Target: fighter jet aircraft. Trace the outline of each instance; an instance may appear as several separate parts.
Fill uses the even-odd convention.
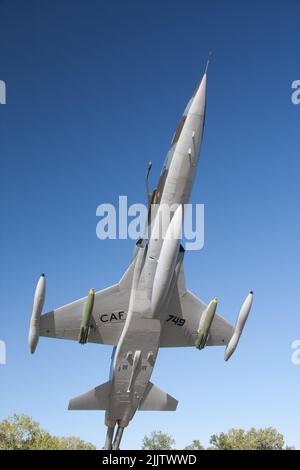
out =
[[[159,347],[194,347],[201,349],[207,346],[226,345],[225,360],[229,359],[237,345],[252,304],[253,292],[248,295],[241,308],[235,328],[216,313],[217,299],[213,299],[208,305],[186,289],[183,265],[184,249],[180,242],[183,219],[184,205],[188,202],[194,180],[203,134],[205,119],[207,66],[204,75],[188,104],[175,131],[157,187],[149,196],[148,235],[137,241],[135,257],[118,284],[96,292],[91,288],[88,296],[45,314],[41,315],[45,298],[45,275],[41,276],[36,288],[29,334],[30,352],[34,353],[40,336],[78,341],[83,344],[87,342],[113,345],[109,381],[69,401],[69,410],[105,410],[105,422],[108,431],[103,449],[112,450],[119,449],[123,431],[138,410],[175,411],[178,401],[149,381],[156,362]],[[163,212],[162,207],[172,208],[169,223],[165,231],[156,231]]]

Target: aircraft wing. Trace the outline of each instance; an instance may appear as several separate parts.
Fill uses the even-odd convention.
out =
[[[195,346],[195,342],[199,325],[200,318],[206,307],[205,303],[186,289],[183,268],[181,268],[175,288],[168,306],[165,318],[165,324],[161,338],[160,347],[180,347]],[[232,337],[234,329],[227,321],[217,314],[216,314],[212,323],[207,343],[208,346],[223,345],[227,345]]]
[[[134,261],[129,267],[122,278],[119,283],[95,293],[95,297],[91,323],[91,327],[88,342],[105,344],[110,345],[117,345],[120,336],[124,325],[124,320],[127,314],[134,266]],[[83,310],[87,297],[78,300],[56,309],[41,316],[40,321],[40,336],[62,339],[67,339],[77,341],[82,317]]]

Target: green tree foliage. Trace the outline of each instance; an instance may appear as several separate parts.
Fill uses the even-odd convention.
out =
[[[142,449],[147,450],[170,450],[174,449],[175,441],[172,436],[169,435],[161,432],[162,431],[153,431],[150,436],[151,437],[145,436],[144,437],[142,447]]]
[[[275,428],[270,427],[268,428],[260,429],[252,428],[248,431],[241,429],[230,429],[227,433],[214,434],[211,436],[210,441],[211,447],[207,448],[210,450],[293,450],[294,448],[285,445],[283,435],[278,432]],[[143,442],[142,449],[151,450],[170,450],[174,449],[175,442],[173,437],[160,431],[153,431],[149,437],[145,435]],[[191,444],[185,447],[184,450],[205,450],[200,441],[198,440],[194,440]]]
[[[291,450],[291,447],[285,447],[283,435],[278,432],[275,428],[269,427],[270,428],[260,429],[252,428],[248,431],[241,429],[231,429],[226,433],[215,434],[211,436],[210,443],[213,446],[209,449],[218,450]]]
[[[204,448],[199,440],[193,440],[191,444],[185,447],[184,450],[205,450],[205,448]]]
[[[96,448],[93,444],[85,442],[77,437],[58,437],[50,435],[47,431],[41,429],[39,423],[28,416],[23,414],[19,415],[15,414],[13,416],[0,422],[0,449],[3,450],[71,450],[92,450]]]

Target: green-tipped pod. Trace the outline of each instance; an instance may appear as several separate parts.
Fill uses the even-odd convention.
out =
[[[216,312],[217,304],[218,303],[217,299],[213,299],[206,308],[201,317],[198,330],[197,333],[197,337],[195,343],[195,347],[198,349],[203,349],[206,345],[209,333],[214,316]]]
[[[88,340],[88,339],[90,328],[92,313],[94,304],[94,300],[95,294],[94,289],[90,289],[84,308],[82,317],[78,339],[79,343],[81,344],[85,344]]]

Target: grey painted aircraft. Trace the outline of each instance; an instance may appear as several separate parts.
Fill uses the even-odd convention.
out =
[[[154,410],[169,411],[176,410],[177,400],[151,383],[150,379],[160,347],[195,347],[202,350],[205,346],[226,345],[225,360],[229,359],[237,345],[252,304],[253,292],[248,295],[241,308],[235,328],[216,313],[217,299],[213,300],[207,305],[186,289],[183,267],[184,250],[180,242],[184,205],[188,202],[195,175],[203,133],[205,117],[207,66],[204,75],[188,104],[176,130],[156,189],[150,194],[148,187],[149,166],[146,180],[149,206],[148,228],[147,235],[137,242],[135,256],[119,283],[95,293],[92,288],[88,296],[42,315],[45,296],[45,275],[41,276],[36,288],[29,335],[30,351],[34,352],[40,336],[78,341],[83,344],[87,342],[113,345],[110,376],[107,382],[69,401],[69,410],[105,410],[105,423],[108,429],[104,449],[119,449],[123,431],[138,410]],[[169,208],[169,224],[163,229],[159,224],[164,218],[165,207]]]

